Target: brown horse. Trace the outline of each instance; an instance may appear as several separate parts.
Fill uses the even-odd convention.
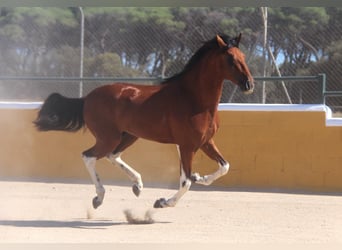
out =
[[[96,189],[97,196],[93,199],[93,205],[95,209],[103,202],[105,191],[96,172],[95,165],[98,159],[106,157],[113,163],[117,163],[127,174],[133,182],[133,192],[138,197],[143,187],[140,174],[124,162],[120,157],[122,152],[136,141],[139,137],[159,142],[176,144],[179,152],[181,166],[180,187],[177,193],[169,199],[161,198],[154,203],[154,208],[173,207],[190,187],[192,181],[204,185],[209,185],[215,180],[228,172],[229,164],[219,152],[212,139],[218,128],[218,118],[217,109],[221,94],[224,79],[228,79],[239,86],[244,93],[251,93],[254,87],[253,79],[245,62],[244,55],[238,47],[242,35],[231,39],[225,35],[219,35],[207,42],[195,53],[182,71],[158,85],[148,86],[125,83],[117,83],[96,88],[84,98],[67,98],[55,93],[50,95],[45,101],[39,112],[38,117],[34,122],[38,130],[43,131],[53,130],[70,131],[76,131],[85,126],[89,129],[96,139],[95,145],[89,149],[83,152],[82,156]],[[195,154],[200,149],[219,164],[219,169],[213,174],[202,176],[196,173],[192,175],[192,161]]]

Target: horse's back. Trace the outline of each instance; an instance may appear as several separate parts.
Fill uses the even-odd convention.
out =
[[[84,112],[84,116],[87,126],[94,134],[98,134],[99,129],[103,130],[108,128],[107,134],[110,130],[120,132],[126,132],[141,137],[162,142],[168,142],[168,136],[162,136],[170,132],[165,130],[166,126],[165,113],[167,113],[165,103],[171,103],[161,96],[161,89],[165,87],[161,85],[140,85],[120,83],[109,85],[105,85],[95,89],[85,97]]]
[[[134,101],[143,100],[147,98],[155,92],[159,91],[160,87],[159,85],[139,85],[131,83],[112,83],[114,84],[104,85],[99,87],[91,91],[86,97],[86,101],[88,100],[95,101],[99,101],[98,99],[102,98],[114,100],[129,100]]]

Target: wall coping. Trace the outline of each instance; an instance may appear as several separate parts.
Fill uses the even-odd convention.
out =
[[[257,104],[241,103],[243,104],[237,103],[221,103],[223,104],[219,104],[219,110],[238,111],[317,111],[324,112],[331,111],[329,107],[324,105],[318,104]]]
[[[326,116],[326,126],[342,126],[342,118],[333,118],[331,109],[327,106],[322,104],[250,104],[242,103],[244,104],[236,103],[220,103],[218,109],[218,110],[223,111],[273,111],[280,112],[278,111],[293,112],[301,112],[305,111],[314,112],[325,112]],[[10,102],[2,101],[0,104],[0,109],[38,109],[42,104],[42,102]]]
[[[38,109],[42,104],[42,102],[21,102],[5,101],[1,101],[0,104],[0,109]]]
[[[327,106],[322,104],[239,104],[223,103],[219,105],[219,110],[234,111],[277,111],[277,112],[281,111],[294,112],[303,111],[307,112],[308,111],[325,112],[326,116],[326,127],[337,126],[342,126],[342,118],[336,118],[332,117],[332,113],[331,109]]]

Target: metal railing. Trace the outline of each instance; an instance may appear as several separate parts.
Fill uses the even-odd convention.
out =
[[[326,78],[325,74],[322,73],[315,76],[271,76],[267,77],[261,76],[254,77],[254,80],[257,81],[270,81],[274,82],[279,81],[298,81],[302,82],[311,81],[315,81],[321,84],[322,88],[322,103],[325,104],[325,98],[324,93],[325,95],[326,82]],[[287,92],[286,88],[283,83],[284,92],[285,91]],[[289,98],[289,103],[292,104],[291,100]]]
[[[78,84],[77,85],[79,95],[82,95],[83,91],[83,81],[95,86],[96,88],[95,83],[107,83],[124,82],[128,82],[144,84],[155,84],[165,79],[161,77],[141,77],[137,78],[123,77],[61,77],[22,77],[4,76],[0,76],[0,85],[2,81],[12,81],[21,82],[30,81],[39,83],[44,82],[44,84],[51,84],[71,82]],[[322,86],[321,94],[322,98],[320,103],[325,104],[326,102],[326,96],[342,95],[342,91],[326,91],[326,74],[320,74],[315,76],[267,76],[269,77],[257,76],[253,78],[257,83],[264,81],[278,83],[280,81],[292,82],[296,81],[303,82],[317,82],[317,86]],[[282,85],[284,92],[287,92],[285,84]],[[228,95],[233,95],[234,91],[230,91]],[[290,99],[290,101],[286,103],[292,103]],[[314,85],[313,88],[317,88]],[[230,100],[232,98],[227,98]]]

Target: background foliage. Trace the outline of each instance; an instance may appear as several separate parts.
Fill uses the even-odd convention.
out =
[[[84,38],[84,77],[168,77],[181,70],[190,57],[203,42],[211,38],[217,33],[225,33],[232,36],[242,33],[241,49],[245,52],[248,65],[255,76],[263,76],[263,22],[260,8],[214,8],[210,7],[192,8],[178,7],[148,8],[138,8],[134,7],[116,8],[83,8],[85,17]],[[80,8],[18,8],[0,8],[0,76],[33,76],[78,77],[80,73]],[[320,73],[327,73],[328,90],[340,90],[342,70],[342,8],[332,7],[282,7],[280,8],[268,8],[268,35],[267,40],[282,75],[316,75]],[[45,98],[50,89],[42,91],[44,84],[30,84],[26,82],[18,83],[2,81],[0,86],[1,98],[17,98],[40,99]],[[293,102],[313,103],[320,99],[321,85],[295,83],[285,83]],[[229,83],[225,88],[227,94],[223,97],[224,101],[241,102],[260,102],[260,85],[255,95],[248,97],[228,94],[235,91]],[[267,102],[287,102],[279,84],[267,83]],[[269,55],[266,56],[267,75],[276,75],[275,67]],[[70,95],[76,95],[72,90],[65,90]],[[63,88],[73,89],[67,83]],[[340,104],[336,100],[335,107]]]

